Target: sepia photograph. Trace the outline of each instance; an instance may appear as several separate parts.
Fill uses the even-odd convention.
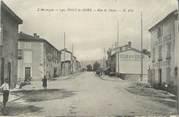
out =
[[[0,0],[0,116],[15,116],[26,117],[30,116],[41,117],[51,116],[76,117],[175,117],[179,116],[179,77],[178,73],[179,61],[179,0]]]

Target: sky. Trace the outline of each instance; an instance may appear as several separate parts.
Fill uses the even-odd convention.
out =
[[[64,48],[64,31],[66,35],[66,46],[68,50],[72,51],[72,43],[74,46],[74,55],[81,61],[102,59],[104,56],[104,48],[106,50],[112,47],[117,40],[117,20],[119,23],[119,45],[121,46],[128,43],[128,41],[131,41],[134,48],[140,49],[141,37],[140,39],[141,31],[141,11],[143,16],[143,22],[144,48],[151,50],[150,49],[150,34],[148,30],[151,27],[166,16],[169,13],[176,9],[177,9],[177,0],[2,0],[23,20],[23,24],[20,27],[20,31],[32,35],[36,32],[40,37],[44,38],[52,44],[59,50]],[[42,9],[53,10],[55,11],[42,11]],[[83,9],[89,9],[92,11],[83,11]],[[101,11],[101,9],[106,9],[106,11]],[[126,12],[123,11],[125,8]]]

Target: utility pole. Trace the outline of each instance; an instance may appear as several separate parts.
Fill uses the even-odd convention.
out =
[[[106,56],[106,49],[104,47],[104,53],[103,64],[103,68],[105,68]]]
[[[64,31],[64,75],[66,75],[65,63],[66,59],[66,33]]]
[[[117,20],[117,48],[119,47],[119,20]],[[117,72],[119,75],[120,70],[119,72],[119,56],[120,50],[117,49],[117,67],[118,68]]]
[[[175,75],[177,82],[177,114],[179,114],[179,80],[178,75],[179,61],[179,55],[177,53],[179,50],[179,33],[178,35],[179,29],[179,0],[177,0],[178,6],[178,13],[176,14],[178,14],[176,26],[176,40],[175,44],[176,48],[175,46],[176,50],[175,49],[176,60],[176,64],[175,71]]]
[[[66,47],[66,33],[64,31],[64,50]]]
[[[72,74],[74,71],[73,72],[74,67],[74,62],[73,58],[74,54],[74,45],[72,43]]]
[[[141,11],[141,79],[140,79],[142,82],[143,78],[143,15]]]

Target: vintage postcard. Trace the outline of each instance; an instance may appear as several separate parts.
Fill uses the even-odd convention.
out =
[[[179,113],[178,94],[179,80],[178,76],[179,58],[178,54],[179,46],[179,0],[82,0],[0,0],[0,116],[63,116],[67,117],[72,116],[76,117],[97,116],[103,117],[132,116],[142,117],[145,116],[159,116],[164,117],[175,116]]]

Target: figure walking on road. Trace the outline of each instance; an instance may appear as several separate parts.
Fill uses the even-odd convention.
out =
[[[6,104],[8,101],[9,97],[9,93],[10,87],[9,89],[8,78],[7,80],[6,78],[4,83],[0,88],[1,90],[2,88],[3,96],[3,107],[6,108]]]
[[[47,79],[45,75],[44,78],[42,80],[42,84],[45,90],[46,88],[47,90]]]

